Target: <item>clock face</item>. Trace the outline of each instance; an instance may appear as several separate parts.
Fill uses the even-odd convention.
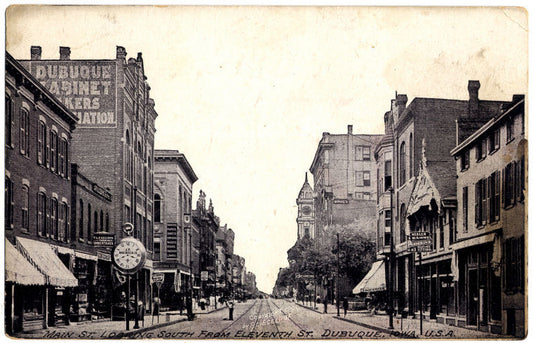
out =
[[[113,252],[113,259],[117,267],[119,267],[122,271],[127,272],[134,272],[141,268],[145,262],[146,256],[146,251],[144,247],[141,242],[136,239],[131,237],[127,237],[120,242],[115,248]]]
[[[309,215],[311,212],[311,208],[308,206],[304,206],[302,209],[303,214],[305,215]]]

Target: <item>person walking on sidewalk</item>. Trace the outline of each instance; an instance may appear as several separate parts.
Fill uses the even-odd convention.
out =
[[[324,313],[328,314],[327,313],[327,304],[328,300],[326,297],[323,302],[324,306]]]
[[[227,303],[227,304],[229,311],[229,320],[233,320],[234,304],[233,300],[230,299]]]
[[[344,317],[346,317],[347,312],[348,308],[348,302],[347,297],[344,297],[343,302]]]

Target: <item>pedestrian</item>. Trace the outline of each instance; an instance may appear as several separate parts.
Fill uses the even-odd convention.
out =
[[[153,306],[152,321],[152,325],[154,321],[154,317],[157,316],[157,323],[159,323],[160,302],[160,301],[159,297],[155,297],[153,301],[154,305]]]
[[[227,304],[229,311],[229,320],[233,320],[234,304],[233,300],[229,300],[227,303]]]
[[[323,303],[324,305],[324,313],[327,313],[327,299],[328,298],[324,299]]]
[[[347,297],[344,297],[343,302],[344,316],[345,318],[347,313],[348,307],[348,301]]]

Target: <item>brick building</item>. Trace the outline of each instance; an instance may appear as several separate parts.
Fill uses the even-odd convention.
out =
[[[40,82],[70,110],[79,118],[76,131],[72,135],[72,144],[71,151],[72,161],[78,165],[81,173],[91,180],[96,180],[101,188],[108,189],[113,196],[112,203],[113,209],[110,213],[110,230],[119,241],[124,235],[121,229],[124,223],[128,222],[134,224],[134,236],[142,241],[146,248],[148,255],[144,268],[139,273],[139,298],[151,308],[151,289],[150,274],[153,267],[152,259],[153,243],[153,157],[155,128],[154,123],[157,116],[146,77],[141,52],[134,58],[126,59],[126,50],[122,47],[116,46],[116,59],[74,60],[70,58],[70,47],[60,47],[60,56],[58,60],[41,60],[41,47],[31,46],[31,60],[20,61],[36,79]]]
[[[233,294],[233,279],[234,249],[234,241],[235,235],[232,229],[227,227],[227,223],[226,225],[220,227],[216,235],[216,247],[218,256],[217,261],[216,275],[217,279],[217,293],[227,298]]]
[[[523,338],[526,334],[525,243],[526,155],[527,143],[525,139],[524,96],[513,96],[513,102],[504,106],[501,111],[478,130],[455,147],[451,152],[456,161],[458,211],[456,236],[452,245],[454,269],[457,275],[455,280],[457,287],[457,325],[475,328],[479,330],[505,334]]]
[[[192,251],[193,246],[192,241],[195,235],[191,221],[191,211],[193,184],[199,179],[183,154],[176,150],[155,150],[154,209],[154,270],[165,275],[163,284],[160,290],[161,308],[176,309],[183,305],[185,296],[189,294],[193,283],[191,279],[192,265],[193,260]]]
[[[216,242],[216,237],[220,224],[220,220],[214,213],[214,209],[211,199],[206,207],[206,196],[204,192],[200,190],[199,198],[196,204],[196,208],[192,213],[194,225],[198,228],[199,234],[199,263],[200,277],[199,281],[200,291],[200,297],[208,298],[215,295],[216,291],[216,261],[217,257]]]
[[[7,333],[43,328],[69,322],[69,309],[72,291],[78,286],[78,281],[72,272],[72,257],[75,252],[70,247],[74,241],[70,228],[70,210],[73,205],[71,201],[70,162],[72,133],[78,118],[6,51],[5,98],[5,196],[6,280],[5,287],[6,329]]]
[[[383,135],[375,135],[353,134],[352,125],[348,125],[348,132],[344,134],[332,134],[325,132],[320,141],[310,168],[314,180],[315,208],[315,224],[317,237],[329,226],[333,225],[352,226],[361,233],[375,236],[376,166],[372,152]]]

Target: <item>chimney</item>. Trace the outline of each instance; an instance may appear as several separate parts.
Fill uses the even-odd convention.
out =
[[[127,55],[126,50],[125,48],[120,46],[116,46],[116,58],[119,59],[125,59],[126,55]]]
[[[479,104],[479,98],[478,94],[480,86],[480,82],[477,80],[469,80],[468,84],[469,100],[469,115],[476,115],[478,114]]]
[[[405,110],[407,101],[408,101],[407,95],[403,94],[398,94],[396,97],[396,105],[398,108],[398,115],[402,115],[400,114]]]
[[[353,132],[353,125],[348,125],[347,128],[348,134],[352,134]]]
[[[59,50],[60,54],[60,60],[70,60],[70,57],[71,51],[70,47],[64,47],[60,46]]]
[[[31,46],[31,60],[41,60],[41,56],[42,50],[40,46]]]

